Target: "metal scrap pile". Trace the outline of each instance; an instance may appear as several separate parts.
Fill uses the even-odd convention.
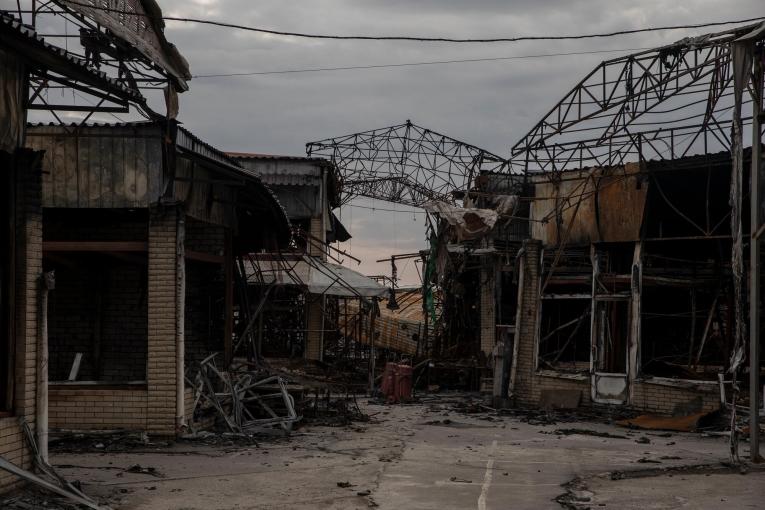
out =
[[[194,417],[200,416],[210,409],[214,410],[231,433],[251,434],[259,429],[278,426],[286,432],[291,431],[293,424],[301,419],[295,411],[294,399],[287,390],[287,381],[281,376],[273,375],[262,369],[251,370],[248,364],[233,365],[227,369],[219,369],[215,364],[216,353],[200,361],[200,368],[191,384],[195,387]]]

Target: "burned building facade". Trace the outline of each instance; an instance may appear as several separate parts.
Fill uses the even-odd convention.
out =
[[[322,360],[324,351],[324,334],[333,329],[326,312],[331,307],[325,292],[317,292],[319,285],[311,285],[311,279],[322,278],[323,273],[332,274],[336,270],[326,266],[330,243],[351,238],[332,210],[339,206],[339,185],[337,171],[330,162],[321,158],[270,155],[251,153],[229,153],[243,168],[262,179],[275,193],[284,207],[295,232],[295,249],[288,260],[282,262],[283,254],[260,255],[255,261],[265,272],[259,271],[263,276],[256,286],[261,290],[274,279],[274,270],[282,275],[282,285],[275,289],[258,324],[258,336],[271,339],[265,344],[261,341],[265,356],[292,357],[301,355],[307,360]],[[314,288],[314,292],[305,292],[306,285]]]
[[[244,172],[223,154],[172,122],[149,123],[79,126],[34,125],[28,129],[28,145],[43,151],[42,236],[44,270],[55,271],[58,285],[51,293],[47,317],[51,361],[49,371],[50,426],[54,429],[138,429],[161,435],[174,435],[192,418],[186,414],[187,402],[194,398],[185,372],[215,351],[231,360],[234,322],[233,265],[235,255],[287,244],[290,235],[287,218],[274,196],[258,179]]]
[[[692,400],[694,408],[707,411],[721,407],[721,374],[728,372],[734,343],[732,327],[733,291],[731,264],[730,208],[727,194],[718,191],[730,187],[731,161],[729,154],[723,153],[675,160],[564,172],[557,180],[542,175],[529,178],[533,200],[530,210],[531,238],[521,248],[516,332],[513,339],[510,392],[519,402],[535,404],[549,399],[543,393],[567,390],[580,394],[582,403],[613,404],[669,415]]]

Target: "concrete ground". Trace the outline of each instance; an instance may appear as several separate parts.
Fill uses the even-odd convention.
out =
[[[120,510],[358,509],[376,507],[383,509],[550,509],[569,508],[660,509],[765,508],[765,472],[756,470],[743,475],[716,467],[727,459],[727,439],[690,434],[633,431],[606,424],[581,422],[532,425],[518,417],[488,417],[457,413],[445,399],[427,404],[400,406],[365,405],[373,421],[345,427],[304,427],[288,438],[264,440],[256,446],[210,445],[183,442],[160,450],[148,448],[119,453],[58,453],[51,459],[65,477],[82,481],[84,490]]]

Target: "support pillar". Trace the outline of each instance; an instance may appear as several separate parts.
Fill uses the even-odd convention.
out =
[[[177,392],[184,389],[177,384],[177,302],[178,298],[177,271],[177,227],[178,211],[174,205],[155,208],[150,211],[148,243],[148,341],[147,374],[148,397],[147,408],[147,432],[161,436],[174,436],[176,423]]]
[[[762,398],[760,391],[760,340],[761,322],[760,318],[761,284],[761,242],[757,235],[762,221],[760,210],[762,206],[761,187],[762,172],[761,157],[761,144],[762,140],[761,127],[761,121],[763,94],[763,75],[762,54],[755,50],[754,55],[753,75],[754,79],[752,84],[753,98],[753,114],[752,127],[753,131],[751,168],[750,241],[750,297],[749,302],[750,308],[750,457],[752,462],[758,462],[762,460],[759,453],[759,433],[760,429],[759,408]]]

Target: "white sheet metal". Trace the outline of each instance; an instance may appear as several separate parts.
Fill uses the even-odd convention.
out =
[[[256,259],[256,263],[263,276],[263,284],[270,284],[275,280],[282,285],[297,285],[305,287],[309,293],[319,295],[323,294],[344,297],[381,297],[387,293],[387,289],[368,277],[346,267],[322,261],[317,258],[305,256],[302,260],[290,260],[284,261]],[[255,269],[251,268],[248,277],[250,281],[254,280]]]

